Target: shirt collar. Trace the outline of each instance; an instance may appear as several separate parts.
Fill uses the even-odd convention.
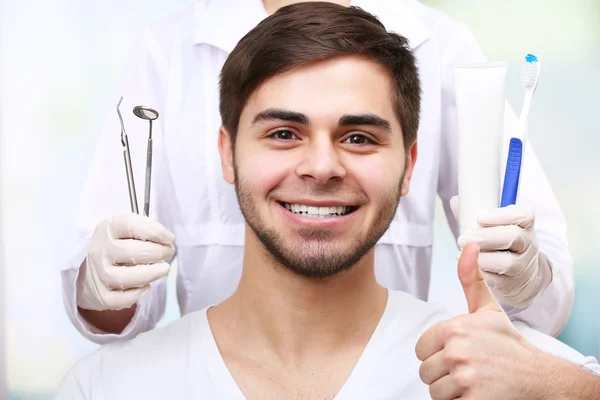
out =
[[[262,0],[210,0],[206,3],[200,2],[196,8],[196,23],[194,39],[195,44],[209,44],[230,53],[241,38],[253,28],[268,15],[262,4]],[[411,0],[352,0],[351,5],[360,7],[378,17],[388,30],[399,34],[407,38],[412,49],[416,48],[431,36],[431,32],[413,12],[411,5],[417,1]]]
[[[268,15],[262,4],[262,0],[209,0],[206,5],[200,4],[196,11],[196,30],[194,38],[195,44],[208,44],[219,48],[229,53],[234,49],[240,39],[244,36]]]

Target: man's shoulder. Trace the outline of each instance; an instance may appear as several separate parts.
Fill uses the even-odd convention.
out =
[[[164,375],[179,378],[173,371],[184,371],[188,369],[190,360],[189,353],[199,347],[198,342],[205,340],[210,333],[210,329],[206,320],[206,310],[196,312],[191,313],[166,325],[141,334],[132,339],[110,343],[78,361],[64,379],[61,391],[70,392],[77,387],[96,392],[100,391],[104,395],[109,395],[106,390],[127,390],[134,387],[145,387],[153,391],[161,391]],[[195,354],[197,360],[200,354]]]
[[[119,341],[103,346],[99,353],[100,357],[109,357],[116,354],[119,358],[127,355],[136,356],[142,352],[156,356],[160,356],[164,354],[176,355],[178,351],[186,351],[190,344],[190,338],[200,339],[202,334],[206,333],[202,329],[206,325],[206,310],[200,310],[186,315],[173,321],[166,325],[140,334],[131,340]]]
[[[448,320],[456,315],[448,310],[448,309],[441,305],[421,300],[408,293],[400,291],[389,290],[389,301],[391,313],[390,319],[392,326],[404,330],[408,334],[420,334],[435,324],[442,321]]]
[[[532,328],[524,322],[520,321],[514,321],[513,324],[520,334],[524,338],[540,350],[548,354],[564,359],[589,370],[600,376],[600,365],[595,357],[591,356],[586,356],[574,348],[556,338]]]
[[[380,322],[373,336],[367,352],[369,370],[373,370],[365,384],[370,385],[370,392],[385,393],[385,398],[394,399],[399,398],[418,399],[427,398],[427,386],[423,384],[419,377],[418,373],[421,362],[417,358],[415,350],[417,342],[424,332],[438,322],[451,318],[453,315],[441,306],[423,301],[407,293],[389,289],[388,294],[388,304]]]

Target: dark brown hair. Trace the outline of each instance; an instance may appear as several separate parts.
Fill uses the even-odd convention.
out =
[[[268,79],[297,67],[342,56],[361,56],[376,62],[388,70],[392,78],[394,108],[402,129],[404,145],[407,151],[416,139],[419,122],[421,88],[415,58],[409,48],[407,39],[397,34],[388,32],[376,17],[356,7],[347,7],[326,2],[304,2],[283,7],[260,23],[240,40],[225,62],[220,75],[220,112],[223,124],[231,136],[231,141],[235,143],[240,116],[247,101],[257,88]]]

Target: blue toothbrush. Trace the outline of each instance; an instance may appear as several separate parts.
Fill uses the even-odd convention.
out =
[[[525,90],[525,98],[522,109],[517,128],[517,135],[511,138],[506,166],[500,207],[516,204],[519,186],[521,171],[523,165],[524,153],[527,137],[527,120],[533,95],[537,87],[540,73],[540,61],[538,57],[533,54],[528,54],[525,58],[525,62],[521,70],[520,81]]]

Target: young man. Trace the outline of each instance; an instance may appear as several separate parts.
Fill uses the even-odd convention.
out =
[[[459,273],[471,314],[453,318],[444,310],[405,293],[388,290],[375,281],[374,246],[388,228],[401,198],[408,193],[417,157],[417,137],[421,89],[415,61],[404,37],[387,32],[377,19],[362,10],[327,3],[303,4],[284,7],[261,23],[239,42],[221,70],[220,109],[223,123],[218,140],[224,179],[234,186],[246,225],[242,276],[235,292],[222,303],[190,314],[164,328],[157,329],[129,341],[109,345],[79,363],[65,379],[58,398],[99,399],[161,398],[244,399],[423,399],[516,399],[534,399],[561,392],[567,378],[576,380],[570,391],[581,399],[594,398],[586,385],[598,384],[594,375],[575,365],[543,353],[518,333],[488,288],[477,265],[477,245],[467,245],[459,263]],[[535,343],[583,366],[598,367],[554,339],[542,335],[546,342]],[[152,240],[143,228],[127,233],[134,238]],[[523,327],[524,335],[538,334]]]
[[[222,301],[232,294],[241,279],[245,224],[232,187],[221,179],[216,144],[220,125],[218,81],[222,65],[238,41],[259,22],[280,7],[299,0],[196,0],[180,11],[152,25],[135,48],[115,100],[123,94],[121,108],[129,136],[136,183],[144,181],[147,128],[129,110],[140,103],[156,108],[161,115],[153,130],[154,144],[151,213],[157,219],[128,216],[129,202],[121,144],[118,138],[119,120],[112,106],[100,138],[82,199],[77,224],[78,242],[72,256],[61,270],[66,311],[77,330],[96,344],[128,339],[153,328],[164,314],[166,299],[166,276],[175,248],[177,253],[177,299],[182,315]],[[418,63],[423,90],[419,130],[420,161],[414,173],[418,180],[399,207],[388,229],[375,246],[375,271],[378,282],[391,289],[404,291],[424,300],[428,299],[434,231],[434,213],[437,196],[441,197],[450,227],[461,245],[465,239],[478,241],[481,245],[480,265],[494,293],[512,319],[525,322],[537,330],[556,336],[568,321],[573,301],[572,263],[566,240],[566,221],[534,152],[527,154],[519,205],[491,211],[479,221],[484,227],[472,238],[459,238],[458,225],[451,210],[451,201],[458,194],[458,163],[456,114],[452,64],[486,61],[471,31],[465,25],[415,0],[328,0],[345,6],[357,5],[379,17],[387,28],[406,37]],[[128,240],[125,229],[148,230],[157,243]],[[507,142],[516,130],[516,118],[510,107],[506,107],[505,138]]]

